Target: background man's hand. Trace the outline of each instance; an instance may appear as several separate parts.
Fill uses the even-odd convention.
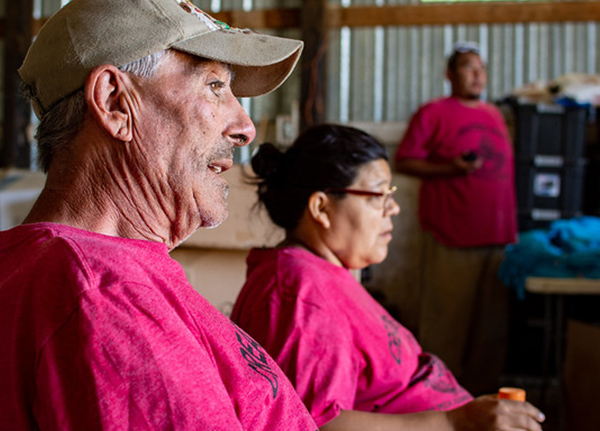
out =
[[[480,158],[475,155],[467,154],[471,157],[466,157],[463,153],[463,155],[456,157],[453,161],[454,166],[456,167],[458,171],[465,174],[469,174],[477,169],[481,168],[484,160]]]

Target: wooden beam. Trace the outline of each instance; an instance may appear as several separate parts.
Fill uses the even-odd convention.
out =
[[[600,1],[545,2],[485,2],[479,3],[427,4],[373,7],[359,6],[344,8],[338,5],[330,4],[327,14],[329,27],[394,26],[407,26],[461,24],[480,24],[525,23],[534,22],[539,23],[600,21]]]
[[[446,3],[388,6],[354,6],[345,8],[337,4],[328,4],[326,10],[327,26],[331,28],[382,26],[411,26],[457,24],[481,24],[526,23],[530,22],[543,23],[600,21],[600,1],[578,1],[500,2]],[[249,12],[233,11],[214,14],[219,19],[235,27],[246,28],[269,28],[276,29],[301,27],[301,9],[275,9],[273,10],[258,10]]]
[[[20,79],[17,71],[23,61],[32,39],[32,28],[33,0],[7,1],[6,8],[5,31],[4,44],[5,48],[4,57],[4,120],[3,129],[4,133],[0,155],[0,166],[5,167],[13,166],[26,168],[30,166],[31,143],[27,133],[30,122],[30,106],[22,97],[20,91]]]
[[[32,23],[32,31],[33,35],[36,35],[49,18],[43,18],[41,19],[34,19]]]
[[[326,55],[328,43],[327,41],[329,30],[326,17],[328,4],[327,0],[305,0],[302,4],[302,39],[305,44],[301,60],[302,73],[300,103],[300,130],[324,122],[326,117],[327,78],[326,67]]]

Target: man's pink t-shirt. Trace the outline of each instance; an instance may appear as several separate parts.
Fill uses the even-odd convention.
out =
[[[254,337],[275,359],[290,379],[319,426],[327,423],[339,415],[341,409],[388,413],[408,413],[429,410],[445,410],[460,406],[473,398],[456,381],[451,373],[437,357],[423,352],[411,333],[389,315],[352,276],[350,272],[300,248],[254,249],[249,253],[247,280],[237,300],[232,313],[232,320]]]
[[[315,431],[316,426],[287,379],[276,364],[254,340],[213,307],[190,286],[180,265],[170,258],[165,244],[111,237],[54,224],[42,223],[22,226],[0,233],[0,314],[0,430],[20,431],[25,430],[298,430]]]
[[[396,161],[407,159],[426,159],[434,163],[446,163],[465,152],[474,151],[483,159],[483,166],[469,175],[450,177],[424,178],[421,183],[419,216],[423,230],[431,231],[436,240],[450,247],[468,247],[509,244],[516,240],[517,227],[516,196],[514,177],[514,158],[510,139],[501,113],[492,105],[482,102],[476,107],[468,107],[452,96],[432,101],[421,107],[413,117],[396,153]]]

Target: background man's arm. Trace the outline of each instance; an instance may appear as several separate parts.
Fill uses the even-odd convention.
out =
[[[469,174],[475,170],[481,167],[483,161],[480,158],[470,161],[465,160],[461,155],[446,163],[434,163],[424,159],[401,159],[396,162],[396,170],[401,173],[421,178],[444,177],[460,176]]]

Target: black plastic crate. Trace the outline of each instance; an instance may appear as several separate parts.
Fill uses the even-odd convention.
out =
[[[594,146],[588,151],[587,166],[585,176],[583,211],[586,214],[596,216],[600,216],[600,145]]]
[[[552,221],[561,218],[568,218],[581,215],[583,204],[583,194],[586,159],[581,158],[573,163],[560,163],[552,164],[545,160],[541,164],[540,159],[535,158],[527,162],[516,162],[516,181],[518,214],[520,231],[545,227]]]
[[[565,107],[558,105],[536,104],[512,104],[515,124],[515,156],[518,161],[526,161],[538,156],[551,156],[557,158],[565,163],[574,163],[583,156],[586,139],[586,123],[588,115],[588,108],[579,106]]]

